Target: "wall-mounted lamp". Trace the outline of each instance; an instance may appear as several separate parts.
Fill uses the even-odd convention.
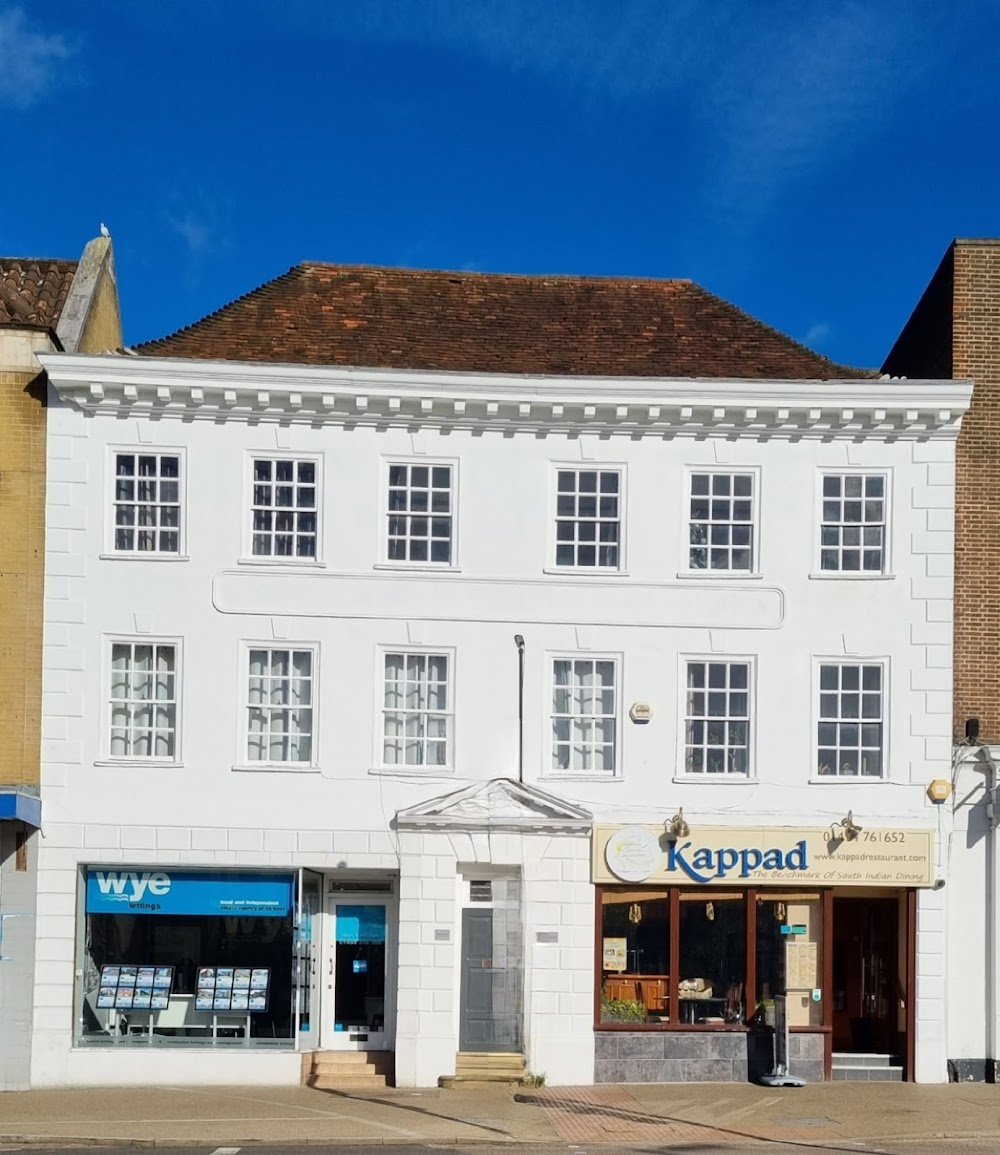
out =
[[[863,829],[854,821],[852,811],[849,811],[846,817],[841,820],[840,825],[842,837],[848,841],[855,841]]]
[[[687,837],[690,833],[690,828],[683,816],[683,808],[679,808],[678,812],[669,820],[666,827],[668,834],[675,838],[682,838]]]

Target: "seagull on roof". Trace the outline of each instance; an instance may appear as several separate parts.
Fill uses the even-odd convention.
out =
[[[110,237],[110,233],[105,223],[101,221],[100,226],[100,232],[101,236],[106,237]]]

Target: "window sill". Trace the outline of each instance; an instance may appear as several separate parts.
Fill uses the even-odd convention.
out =
[[[703,570],[705,571],[690,571],[678,572],[676,576],[678,580],[733,581],[746,580],[752,581],[764,579],[763,572],[751,571]]]
[[[454,767],[449,766],[437,767],[403,767],[387,766],[381,767],[375,766],[368,769],[368,774],[374,776],[400,778],[444,778],[453,777],[455,773]]]
[[[377,562],[371,567],[377,571],[400,572],[439,573],[453,573],[458,574],[462,572],[461,567],[449,563],[397,562]]]
[[[240,566],[257,567],[267,569],[296,569],[309,570],[326,568],[326,563],[320,560],[296,558],[240,557],[235,563]]]
[[[98,759],[93,761],[92,765],[96,767],[119,767],[130,768],[134,767],[151,768],[184,768],[185,762],[168,759],[146,758],[122,758],[120,759]]]
[[[726,774],[696,774],[676,775],[670,780],[675,784],[690,784],[719,786],[736,784],[741,785],[755,785],[759,782],[756,777],[746,774],[728,773]]]
[[[619,783],[624,781],[624,776],[616,773],[602,772],[550,772],[539,775],[538,781],[564,782],[568,781],[575,782],[588,782]]]
[[[627,578],[631,576],[630,571],[608,567],[567,567],[544,567],[542,571],[544,575],[590,579],[604,579]]]
[[[278,762],[277,763],[261,762],[249,764],[234,764],[231,768],[232,772],[268,773],[317,774],[321,773],[320,768],[314,764]]]
[[[173,553],[159,553],[154,551],[138,552],[122,551],[118,552],[106,552],[98,555],[100,560],[156,562],[163,561],[172,562],[187,562],[191,560],[190,555]]]
[[[830,775],[826,776],[813,776],[808,779],[808,785],[842,785],[846,784],[853,785],[863,784],[868,785],[883,785],[889,783],[890,779],[884,776],[838,775]]]
[[[817,580],[828,581],[835,580],[858,581],[891,581],[896,579],[896,574],[876,573],[866,573],[854,571],[821,571],[808,574],[809,580]]]

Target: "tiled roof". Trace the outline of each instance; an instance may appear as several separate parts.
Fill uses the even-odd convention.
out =
[[[562,276],[525,276],[303,263],[175,334],[137,346],[136,352],[151,356],[423,370],[607,376],[719,377],[824,380],[872,375],[837,365],[690,281]]]
[[[41,327],[55,329],[77,268],[78,261],[0,257],[0,325]]]

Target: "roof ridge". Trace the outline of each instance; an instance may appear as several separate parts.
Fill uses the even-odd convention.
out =
[[[690,278],[658,277],[647,275],[566,273],[524,273],[487,270],[469,270],[434,267],[426,268],[402,265],[383,265],[363,263],[350,263],[307,260],[294,267],[308,269],[356,270],[360,272],[380,272],[411,273],[417,275],[440,275],[475,278],[501,278],[505,280],[525,280],[609,282],[613,283],[632,282],[666,285],[691,285],[695,283]]]
[[[79,258],[63,258],[28,256],[10,256],[0,255],[0,267],[5,263],[16,264],[48,264],[72,266],[79,266]]]

